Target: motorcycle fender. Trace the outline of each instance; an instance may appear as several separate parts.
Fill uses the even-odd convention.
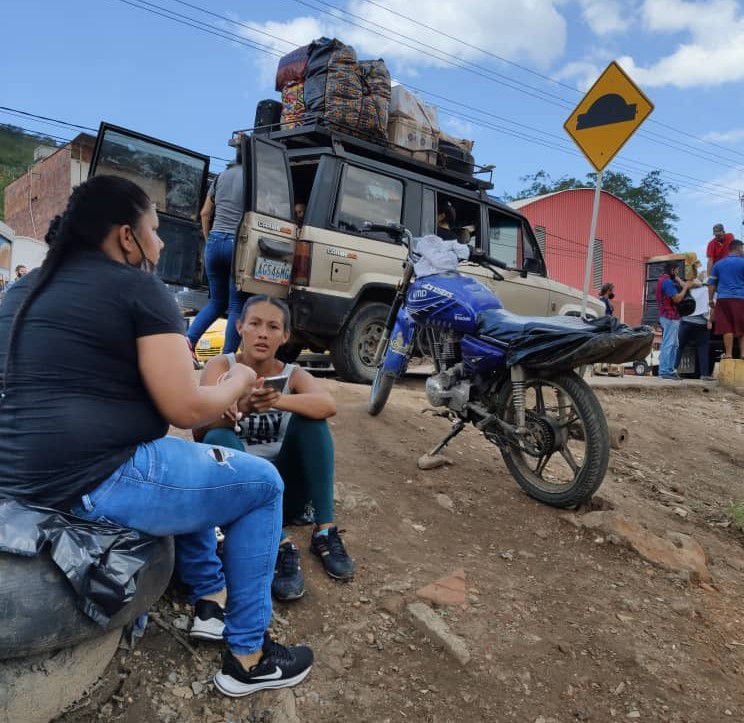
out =
[[[393,328],[385,357],[382,364],[384,372],[400,376],[404,373],[412,351],[415,335],[415,324],[408,314],[406,308],[401,308],[398,314]]]

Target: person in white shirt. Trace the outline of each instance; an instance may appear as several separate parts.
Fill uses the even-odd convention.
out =
[[[675,364],[675,370],[679,367],[684,348],[691,344],[695,346],[697,357],[698,378],[707,381],[713,380],[710,371],[709,349],[711,328],[709,296],[708,288],[703,275],[703,279],[695,281],[689,292],[695,301],[695,308],[692,314],[681,318],[678,337],[679,342]]]

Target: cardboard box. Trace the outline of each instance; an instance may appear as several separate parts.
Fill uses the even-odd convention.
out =
[[[390,118],[388,126],[388,141],[395,146],[397,151],[410,151],[412,156],[426,162],[436,163],[436,155],[438,147],[438,133],[429,128],[421,126],[407,118],[396,116]]]
[[[391,88],[390,116],[405,118],[420,126],[426,127],[433,131],[439,131],[439,125],[437,108],[425,103],[413,93],[400,85],[396,85]]]

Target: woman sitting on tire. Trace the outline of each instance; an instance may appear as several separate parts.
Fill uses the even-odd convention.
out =
[[[257,295],[247,299],[237,326],[242,342],[240,352],[213,357],[202,372],[201,384],[210,387],[236,368],[248,368],[260,378],[250,397],[243,399],[222,421],[194,430],[194,437],[206,443],[245,451],[272,461],[279,471],[285,484],[284,513],[285,523],[301,516],[307,499],[313,504],[316,525],[311,540],[310,551],[319,556],[327,574],[333,578],[346,581],[353,578],[354,567],[333,521],[334,459],[333,441],[326,419],[336,414],[335,400],[310,373],[292,364],[285,364],[276,358],[277,349],[288,340],[291,326],[289,309],[284,302],[264,295]],[[277,557],[272,592],[277,599],[284,601],[299,599],[304,593],[304,581],[299,562],[299,551],[287,534],[283,534]]]
[[[172,294],[152,272],[163,245],[157,233],[158,218],[151,200],[140,187],[123,178],[103,175],[89,180],[74,189],[64,214],[53,221],[46,238],[50,248],[44,263],[13,286],[0,308],[0,495],[67,511],[89,520],[106,520],[156,536],[176,535],[176,568],[193,593],[198,623],[222,631],[222,606],[228,601],[223,633],[228,647],[214,683],[226,695],[241,696],[265,688],[287,687],[300,682],[312,668],[312,650],[303,646],[286,648],[271,641],[266,632],[271,618],[271,573],[281,530],[282,481],[275,468],[264,460],[242,453],[166,436],[169,423],[184,428],[207,424],[254,390],[257,375],[242,364],[229,371],[215,387],[199,387],[193,378],[191,357],[183,332],[183,322]],[[230,533],[224,549],[224,572],[213,543],[216,524]],[[198,613],[212,609],[216,613],[202,617]]]

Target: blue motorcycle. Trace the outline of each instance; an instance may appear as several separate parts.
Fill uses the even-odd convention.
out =
[[[387,232],[408,248],[404,271],[377,350],[377,372],[369,395],[368,413],[375,416],[383,410],[396,380],[403,375],[413,354],[431,357],[436,371],[425,382],[426,396],[437,414],[453,421],[451,432],[428,453],[435,456],[470,423],[490,442],[498,446],[509,471],[523,490],[538,500],[556,507],[572,507],[587,501],[599,487],[607,470],[610,444],[606,419],[597,397],[574,369],[584,364],[624,357],[649,347],[654,335],[647,329],[632,330],[616,323],[591,321],[575,317],[522,317],[506,311],[497,297],[482,283],[457,271],[415,277],[414,266],[417,260],[410,232],[398,225],[370,225],[369,230]],[[468,261],[489,269],[497,280],[504,280],[499,270],[509,268],[502,262],[472,249]]]

